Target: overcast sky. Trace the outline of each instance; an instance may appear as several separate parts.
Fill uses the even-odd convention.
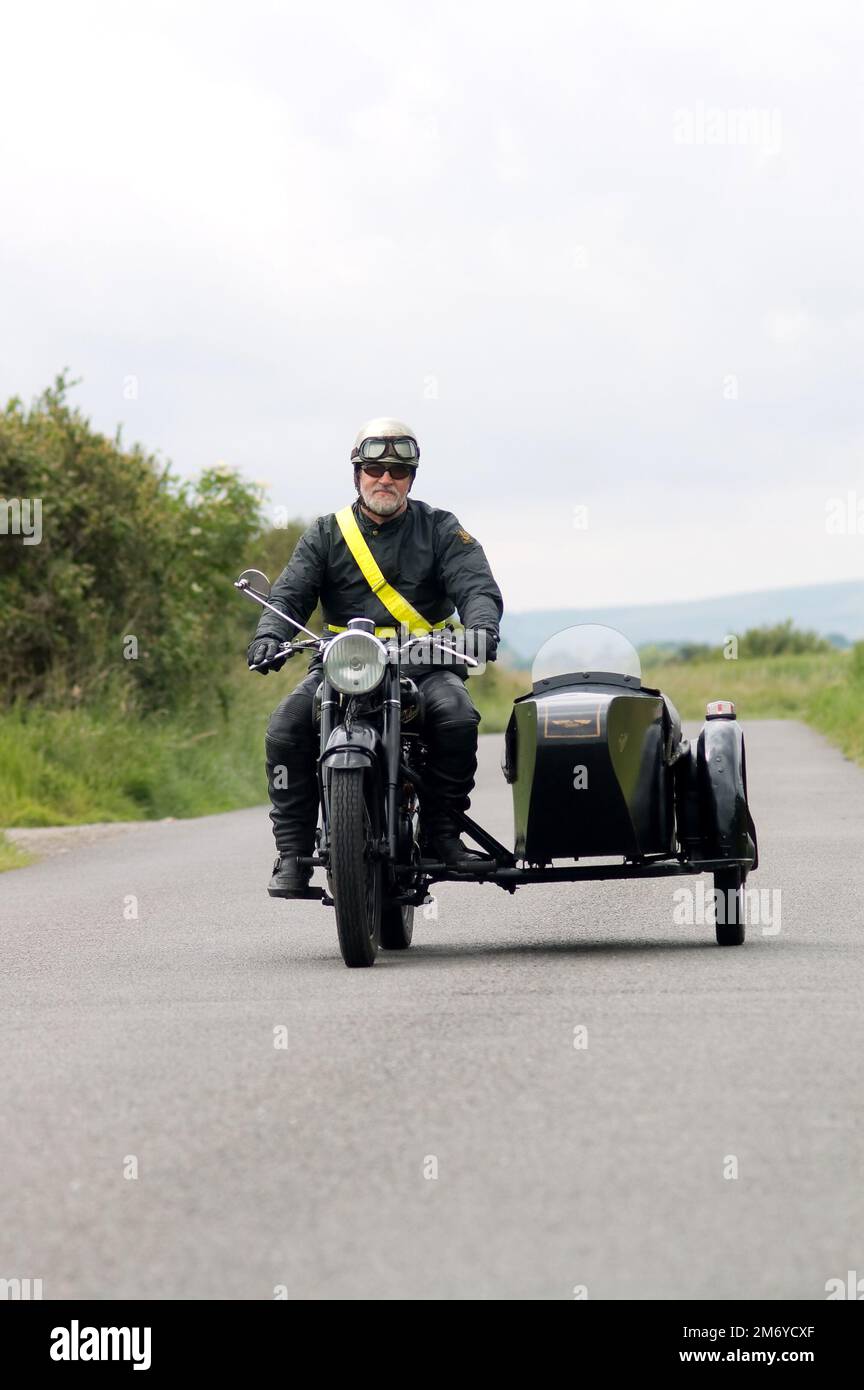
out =
[[[511,610],[648,601],[864,576],[864,534],[827,532],[826,506],[851,492],[864,513],[862,83],[864,8],[857,2],[641,3],[261,3],[36,3],[4,11],[0,74],[0,313],[0,391],[30,398],[66,366],[83,380],[74,397],[99,427],[159,450],[188,476],[221,459],[270,484],[273,503],[305,517],[338,508],[353,494],[348,458],[356,429],[370,415],[395,414],[415,425],[423,452],[415,496],[451,510],[483,541]]]

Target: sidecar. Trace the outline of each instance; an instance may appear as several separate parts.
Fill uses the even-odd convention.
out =
[[[478,867],[470,877],[491,879],[510,889],[530,882],[711,873],[714,877],[717,940],[722,944],[740,944],[744,938],[743,882],[758,862],[756,831],[748,804],[744,736],[730,701],[710,702],[696,741],[685,739],[677,711],[664,693],[643,685],[638,652],[620,632],[597,625],[582,625],[559,632],[540,648],[531,671],[531,690],[515,701],[505,736],[503,771],[513,796],[514,844],[512,854],[466,817],[461,823],[495,861],[494,871]],[[588,863],[584,861],[611,858],[620,862]]]

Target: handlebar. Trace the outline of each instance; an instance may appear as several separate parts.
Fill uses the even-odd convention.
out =
[[[299,651],[317,649],[322,649],[329,644],[330,639],[322,638],[313,640],[296,642],[288,640],[281,644],[282,650],[288,659]],[[463,653],[452,647],[433,640],[430,644],[440,651],[454,656],[461,662],[475,667],[480,664],[478,660]],[[411,639],[399,648],[400,655],[411,646],[426,639],[421,637]],[[272,661],[265,663],[256,663],[250,666],[249,670],[255,670],[264,665],[272,665]]]
[[[295,652],[315,648],[321,650],[333,639],[315,633],[268,602],[263,595],[252,588],[248,580],[242,578],[234,582],[235,588],[284,621],[288,622],[297,629],[307,634],[311,641],[300,642],[287,640],[281,644],[287,659]],[[400,655],[419,642],[427,642],[440,651],[458,658],[459,662],[472,666],[480,666],[480,661],[463,653],[428,634],[422,634],[411,638],[397,648]],[[254,670],[265,663],[258,663],[248,668]]]
[[[478,660],[464,653],[460,653],[456,648],[442,644],[440,640],[426,635],[422,635],[410,639],[399,648],[400,654],[416,643],[427,642],[440,651],[458,657],[459,661],[469,665],[476,666],[480,664]]]
[[[305,650],[317,649],[324,645],[319,639],[297,642],[286,640],[281,645],[281,649],[271,661],[250,664],[248,670],[258,670],[265,666],[271,667],[274,659],[278,660],[279,656],[284,654],[286,659],[292,657],[295,653]]]

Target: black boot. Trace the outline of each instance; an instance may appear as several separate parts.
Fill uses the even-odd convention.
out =
[[[312,872],[311,866],[300,865],[296,851],[294,853],[280,852],[275,862],[272,876],[268,885],[268,892],[271,897],[286,898],[304,898],[310,896],[309,888]]]
[[[314,752],[304,749],[274,748],[268,738],[266,767],[271,808],[270,815],[278,856],[268,888],[269,896],[293,898],[306,896],[312,872],[311,866],[297,865],[297,855],[309,857],[313,854],[318,808],[318,795]]]
[[[286,749],[272,750],[268,740],[266,764],[269,797],[271,804],[270,817],[277,849],[281,853],[312,854],[318,811],[318,795],[315,754],[304,750]]]
[[[430,838],[426,843],[426,847],[423,851],[424,856],[444,863],[451,867],[470,866],[490,857],[466,846],[458,835],[454,826],[451,832],[440,833]]]
[[[447,720],[428,729],[429,753],[422,779],[432,794],[424,805],[421,797],[420,822],[422,855],[456,866],[461,862],[470,864],[487,857],[468,848],[461,842],[458,825],[452,818],[452,812],[464,813],[468,810],[477,766],[477,724],[468,718],[460,721]]]
[[[445,811],[437,811],[433,813],[421,813],[421,829],[420,840],[422,857],[442,861],[457,868],[460,864],[470,865],[488,856],[469,848],[462,842],[457,825]],[[460,806],[459,811],[466,809]]]

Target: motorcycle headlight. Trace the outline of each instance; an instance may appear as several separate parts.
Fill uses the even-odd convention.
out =
[[[387,660],[387,652],[382,642],[371,634],[362,632],[346,632],[335,637],[328,647],[324,657],[324,672],[337,691],[350,695],[366,694],[375,689],[383,678]]]

